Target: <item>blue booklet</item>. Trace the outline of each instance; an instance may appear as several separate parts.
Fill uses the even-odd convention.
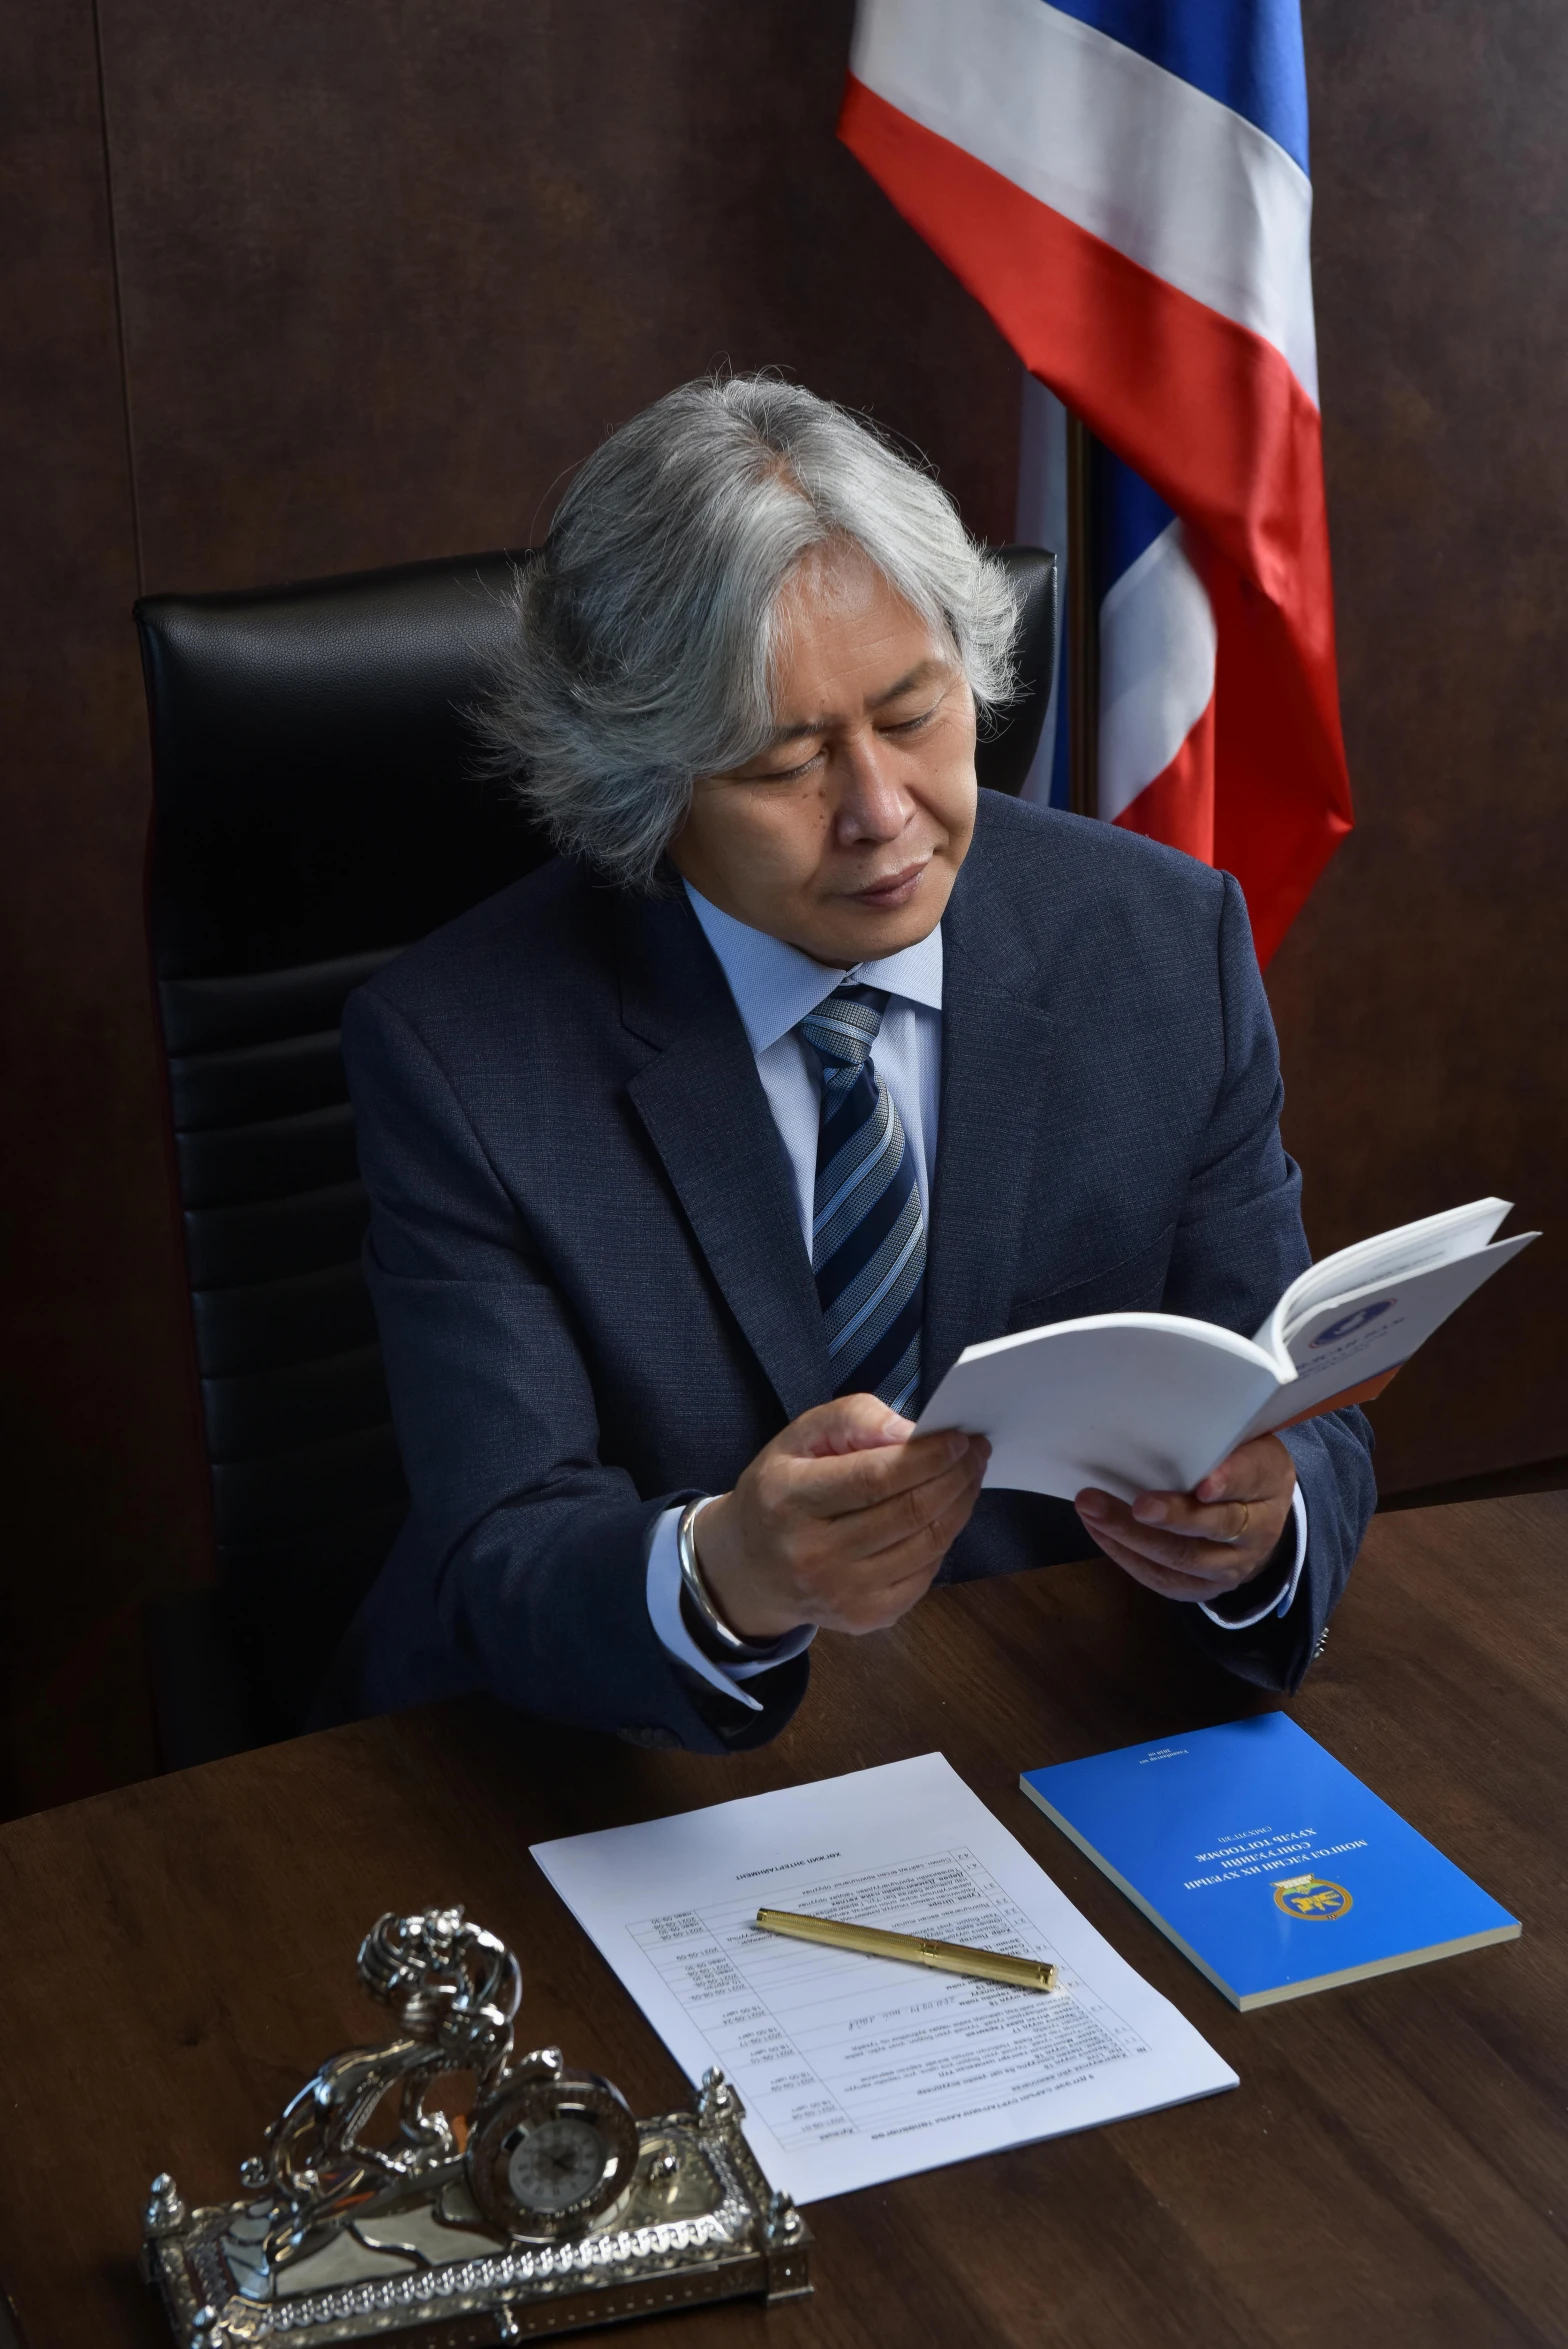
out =
[[[1022,1774],[1022,1789],[1242,2011],[1516,1937],[1521,1925],[1283,1713],[1275,1713]]]

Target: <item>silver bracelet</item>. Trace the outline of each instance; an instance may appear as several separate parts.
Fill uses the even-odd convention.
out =
[[[701,1623],[723,1654],[738,1662],[760,1661],[771,1654],[776,1642],[759,1643],[745,1639],[732,1630],[719,1613],[702,1576],[695,1549],[694,1528],[699,1514],[718,1496],[707,1495],[686,1503],[678,1522],[677,1541],[682,1586]]]

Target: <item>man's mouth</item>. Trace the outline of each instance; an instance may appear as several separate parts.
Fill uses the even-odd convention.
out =
[[[855,903],[882,908],[895,908],[906,904],[916,892],[929,860],[919,860],[852,893]]]

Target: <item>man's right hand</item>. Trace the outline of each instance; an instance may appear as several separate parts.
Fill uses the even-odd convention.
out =
[[[891,1625],[923,1596],[974,1506],[990,1449],[984,1438],[953,1432],[915,1438],[912,1423],[865,1394],[838,1399],[801,1415],[759,1452],[730,1491],[703,1509],[694,1528],[697,1558],[710,1595],[727,1623],[743,1638],[767,1641],[806,1625],[859,1634]]]

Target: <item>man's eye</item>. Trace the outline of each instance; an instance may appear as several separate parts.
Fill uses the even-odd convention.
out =
[[[746,781],[763,784],[790,782],[805,777],[819,762],[821,753],[814,753],[809,759],[788,768],[772,770],[740,779]]]
[[[892,734],[908,734],[925,728],[934,718],[940,705],[938,704],[913,718],[890,723],[883,730]]]

